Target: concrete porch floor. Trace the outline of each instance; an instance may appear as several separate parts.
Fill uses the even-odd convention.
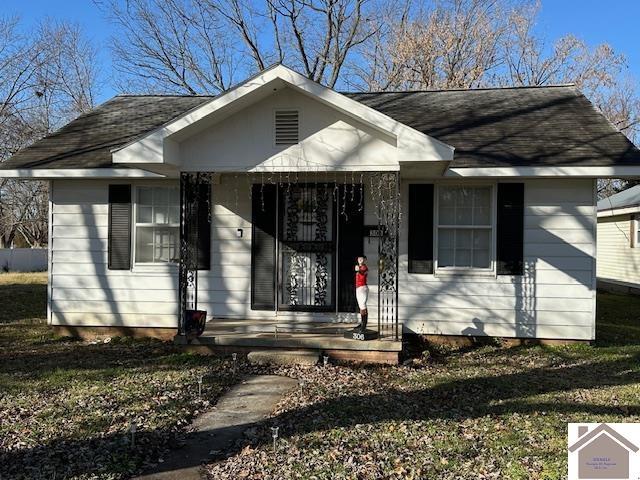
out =
[[[402,349],[402,340],[396,340],[390,335],[375,340],[361,341],[343,338],[344,332],[355,327],[356,323],[323,323],[315,322],[293,323],[280,320],[234,319],[213,319],[208,321],[203,335],[189,341],[183,336],[175,336],[175,344],[185,345],[196,351],[208,350],[213,353],[227,353],[235,351],[246,353],[252,350],[273,348],[280,349],[316,350],[335,359],[361,361],[375,363],[397,363]],[[377,331],[377,323],[373,323],[370,328]]]

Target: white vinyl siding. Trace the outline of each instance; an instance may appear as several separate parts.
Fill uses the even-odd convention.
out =
[[[595,334],[595,298],[594,281],[595,255],[595,212],[593,182],[589,179],[525,179],[524,233],[524,253],[525,271],[523,276],[497,275],[473,275],[473,271],[445,274],[438,271],[430,275],[408,273],[407,257],[406,222],[402,225],[400,260],[399,316],[406,330],[424,334],[434,334],[521,337],[527,338],[592,339]],[[402,197],[406,203],[408,184],[417,180],[403,181]]]
[[[160,327],[177,328],[178,295],[177,286],[177,269],[168,265],[153,265],[153,271],[121,270],[109,270],[107,266],[108,212],[108,185],[116,181],[71,179],[51,181],[51,254],[49,267],[51,276],[50,295],[51,322],[56,325],[135,327]],[[159,181],[152,185],[177,187],[177,182]],[[133,188],[140,186],[133,182]]]
[[[400,249],[400,319],[408,331],[429,334],[470,334],[528,338],[591,339],[594,335],[595,210],[592,181],[587,179],[534,179],[525,181],[525,275],[519,276],[473,275],[469,273],[425,275],[407,273],[406,221],[402,222]],[[169,265],[154,265],[148,269],[134,267],[132,271],[116,271],[107,269],[108,203],[108,184],[116,182],[93,180],[54,180],[52,184],[51,287],[52,323],[90,326],[177,327],[178,309],[177,269]],[[222,176],[219,184],[213,185],[212,202],[212,270],[199,273],[199,306],[208,311],[208,316],[232,318],[277,318],[286,321],[354,321],[354,314],[330,314],[252,311],[250,306],[251,250],[251,202],[249,190],[252,179],[232,174]],[[364,238],[364,254],[368,256],[372,325],[377,321],[377,239]],[[365,225],[376,225],[375,204],[366,188],[365,203]],[[407,181],[402,181],[403,212],[407,211]],[[177,181],[157,181],[159,185],[177,186]],[[133,181],[133,187],[154,183]],[[243,229],[242,238],[237,235],[237,228]],[[365,174],[365,185],[371,184]]]
[[[636,286],[640,284],[640,247],[638,243],[632,248],[632,235],[638,235],[637,221],[633,222],[633,216],[628,214],[608,217],[602,217],[598,219],[598,233],[597,252],[598,256],[597,275],[599,279],[616,281]]]

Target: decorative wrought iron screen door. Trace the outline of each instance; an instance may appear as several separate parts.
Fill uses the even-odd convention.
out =
[[[279,215],[280,261],[278,300],[278,307],[282,310],[329,311],[335,310],[335,276],[336,228],[334,186],[325,184],[280,185]]]

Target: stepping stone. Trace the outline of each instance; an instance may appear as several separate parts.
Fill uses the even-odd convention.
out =
[[[275,364],[278,365],[316,365],[319,361],[320,355],[317,351],[301,350],[257,350],[248,353],[247,358],[250,363],[257,365]]]

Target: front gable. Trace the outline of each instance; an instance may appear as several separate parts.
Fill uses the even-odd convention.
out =
[[[444,167],[453,157],[453,148],[358,102],[314,82],[282,66],[276,66],[242,85],[214,99],[113,153],[113,163],[127,164],[172,165],[183,171],[257,171],[274,169],[284,171],[370,170],[399,170],[402,162],[442,162]],[[278,109],[295,110],[299,115],[299,144],[285,147],[277,146],[274,141],[274,115]]]
[[[178,144],[178,154],[181,160],[181,168],[190,171],[257,171],[265,170],[273,171],[380,170],[397,170],[399,162],[398,155],[398,139],[344,114],[290,88],[283,88],[269,96],[185,139]],[[293,145],[277,145],[275,135],[275,114],[280,111],[293,111],[298,114],[299,142]]]

